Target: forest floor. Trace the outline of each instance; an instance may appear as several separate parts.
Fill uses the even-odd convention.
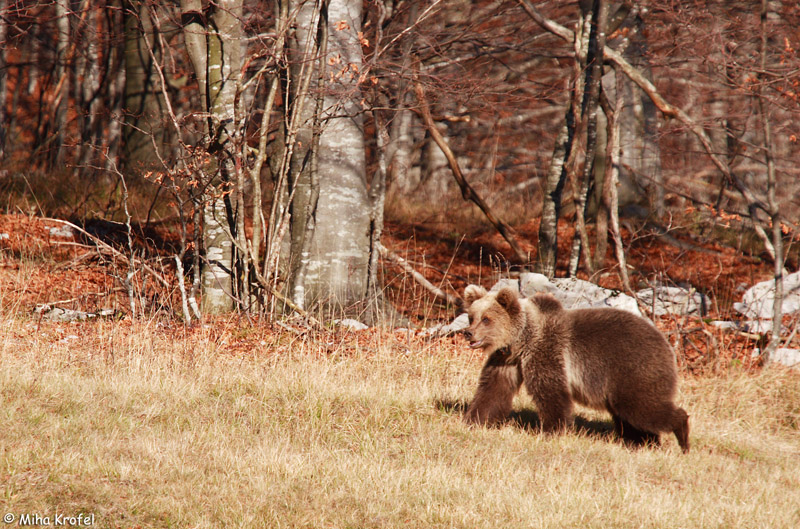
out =
[[[626,221],[622,230],[629,271],[634,290],[658,284],[690,286],[711,299],[705,315],[673,315],[653,318],[676,350],[681,370],[695,374],[721,374],[730,369],[757,369],[761,361],[751,353],[755,348],[762,347],[767,337],[717,328],[711,321],[737,318],[731,305],[740,299],[745,289],[772,276],[770,261],[744,251],[741,238],[728,246],[692,233],[691,227],[665,229],[638,226]],[[19,214],[0,215],[0,245],[0,299],[5,310],[11,307],[18,313],[31,314],[42,305],[92,312],[110,308],[121,319],[130,318],[131,308],[123,279],[129,272],[126,226],[104,221],[88,221],[82,225],[86,232],[109,245],[101,248],[86,235],[57,221]],[[470,282],[490,286],[500,278],[520,271],[506,259],[511,250],[498,233],[480,226],[467,236],[454,230],[451,225],[388,221],[383,231],[383,244],[399,255],[434,284],[458,297]],[[144,230],[134,230],[133,244],[136,254],[148,260],[155,274],[135,277],[134,283],[143,311],[161,318],[161,325],[183,327],[178,320],[180,304],[174,262],[177,243],[174,226],[163,224]],[[419,330],[454,318],[456,310],[436,299],[398,267],[384,261],[381,272],[387,299],[398,311],[403,321],[395,325]],[[623,288],[611,243],[603,267],[590,277],[581,270],[578,276],[610,289]],[[525,251],[534,252],[538,237],[538,220],[516,227],[516,233]],[[565,269],[574,230],[563,220],[559,226],[559,270]],[[791,330],[800,322],[788,315],[783,324]],[[800,336],[794,335],[788,346],[800,346]]]
[[[661,448],[631,450],[612,440],[610,420],[605,414],[579,408],[574,428],[563,436],[542,436],[528,397],[518,396],[511,421],[497,429],[467,428],[460,419],[476,383],[483,359],[458,336],[431,339],[412,327],[314,330],[296,320],[274,324],[245,317],[211,318],[187,327],[179,321],[174,287],[142,285],[151,313],[133,318],[121,278],[128,271],[120,226],[84,224],[84,228],[119,249],[100,248],[77,232],[65,233],[60,222],[21,215],[2,215],[0,223],[0,263],[0,509],[13,526],[36,515],[54,525],[57,516],[93,516],[94,528],[195,527],[460,527],[695,527],[788,528],[800,525],[800,374],[781,368],[762,370],[751,354],[757,338],[709,326],[710,319],[730,316],[730,303],[741,295],[738,288],[769,277],[769,265],[738,250],[682,238],[704,250],[687,250],[643,231],[624,234],[635,281],[687,281],[713,298],[707,317],[666,317],[655,320],[677,350],[682,377],[680,402],[690,413],[692,453],[682,456],[673,436],[665,436]],[[514,267],[504,264],[503,242],[486,230],[467,238],[423,224],[387,223],[384,243],[435,282],[457,294],[471,281],[488,285]],[[451,319],[455,314],[387,263],[383,271],[387,296],[416,328]],[[152,241],[148,261],[163,278],[174,278],[170,233],[155,230],[145,235]],[[66,323],[46,320],[34,308],[44,304],[79,310],[115,309],[113,317]],[[615,276],[611,260],[597,282],[614,288]],[[519,237],[535,242],[535,224],[518,227]],[[570,232],[564,226],[561,240],[565,246]]]

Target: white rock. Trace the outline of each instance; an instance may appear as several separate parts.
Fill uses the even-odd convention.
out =
[[[43,304],[38,306],[34,309],[34,313],[41,315],[44,320],[53,321],[64,322],[83,321],[91,318],[100,317],[107,317],[115,315],[114,309],[102,309],[97,312],[86,312],[77,310],[67,309],[56,307],[47,304]]]
[[[547,276],[537,273],[521,273],[519,281],[520,287],[520,292],[526,297],[531,297],[537,293],[545,293],[558,294],[558,287],[551,282]]]
[[[789,348],[777,348],[770,357],[770,363],[777,364],[796,369],[800,369],[800,350]],[[751,358],[758,358],[763,352],[758,348],[754,348],[751,354]]]
[[[43,319],[51,321],[67,322],[76,321],[82,321],[94,316],[93,314],[75,310],[56,307],[44,314]]]
[[[65,226],[61,226],[49,227],[49,231],[50,235],[55,237],[72,238],[74,234],[72,230],[69,226],[63,225]]]
[[[789,348],[777,348],[770,358],[770,361],[776,363],[793,368],[800,368],[800,350]]]
[[[462,313],[449,324],[439,324],[426,330],[423,334],[434,336],[445,336],[453,334],[467,328],[469,324],[468,314]]]
[[[691,314],[702,315],[704,307],[708,308],[709,301],[707,297],[698,292],[679,287],[667,286],[657,286],[654,288],[649,288],[641,290],[637,292],[637,297],[644,307],[653,311],[653,315],[676,314]]]
[[[338,319],[333,321],[340,326],[345,327],[351,330],[357,331],[369,329],[370,327],[355,319],[346,318],[344,319]]]
[[[756,284],[745,292],[740,303],[734,303],[734,309],[748,318],[755,320],[772,318],[775,294],[774,280],[768,280]],[[800,311],[800,272],[795,272],[784,277],[783,285],[784,295],[782,306],[783,314],[790,314]]]
[[[588,281],[575,278],[557,278],[552,281],[559,290],[553,293],[566,309],[583,308],[595,308],[610,307],[628,311],[641,316],[637,301],[632,297],[619,291],[602,288]]]
[[[517,292],[520,292],[520,284],[519,280],[515,279],[505,278],[501,278],[490,288],[489,292],[496,292],[502,289],[507,287],[512,289]]]

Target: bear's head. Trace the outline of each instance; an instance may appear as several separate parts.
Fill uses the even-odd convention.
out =
[[[499,349],[510,346],[524,324],[524,317],[518,293],[513,289],[506,287],[496,292],[488,293],[484,288],[477,285],[469,285],[464,291],[464,307],[468,314],[470,324],[465,334],[472,348],[479,348],[490,354]]]

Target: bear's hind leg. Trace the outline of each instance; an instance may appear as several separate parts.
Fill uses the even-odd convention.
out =
[[[629,446],[639,447],[648,446],[660,446],[660,435],[657,433],[648,432],[635,427],[628,422],[622,419],[617,415],[613,415],[614,425],[614,429],[616,436]]]
[[[615,417],[615,431],[616,429],[617,415],[622,422],[623,433],[622,438],[634,440],[641,436],[644,442],[653,444],[652,439],[658,439],[658,432],[670,432],[674,433],[683,452],[687,453],[689,449],[689,432],[688,415],[683,409],[676,406],[670,401],[663,401],[647,405],[627,406],[622,406],[618,403],[613,403],[607,407]],[[625,433],[625,428],[629,428],[630,435]],[[636,434],[638,430],[642,435]]]
[[[513,397],[518,391],[522,383],[522,378],[519,362],[506,363],[506,353],[497,350],[487,360],[480,375],[478,388],[474,397],[466,412],[464,419],[467,423],[476,424],[494,424],[506,418],[509,414],[512,408]]]
[[[688,453],[690,449],[689,434],[689,426],[688,415],[684,409],[676,407],[676,408],[673,414],[673,431],[683,452],[684,453]]]

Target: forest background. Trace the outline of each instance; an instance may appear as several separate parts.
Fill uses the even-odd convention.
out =
[[[0,68],[2,185],[6,210],[62,217],[107,240],[115,230],[130,269],[116,274],[127,294],[126,310],[133,314],[154,310],[155,289],[169,285],[186,323],[206,312],[349,314],[371,323],[395,311],[385,299],[392,288],[381,263],[400,263],[402,247],[389,242],[394,224],[461,242],[453,257],[471,249],[474,263],[513,273],[530,269],[547,275],[582,276],[628,291],[657,280],[693,286],[728,308],[738,283],[703,284],[698,271],[632,267],[633,286],[625,256],[643,231],[668,241],[675,235],[736,248],[740,253],[772,262],[778,276],[795,261],[791,243],[796,232],[797,54],[792,44],[798,8],[789,2],[711,2],[686,5],[598,2],[316,2],[125,3],[61,2],[2,2]],[[440,273],[432,294],[456,306],[463,279]],[[475,235],[494,229],[504,240],[475,256]],[[558,219],[573,230],[559,239]]]

